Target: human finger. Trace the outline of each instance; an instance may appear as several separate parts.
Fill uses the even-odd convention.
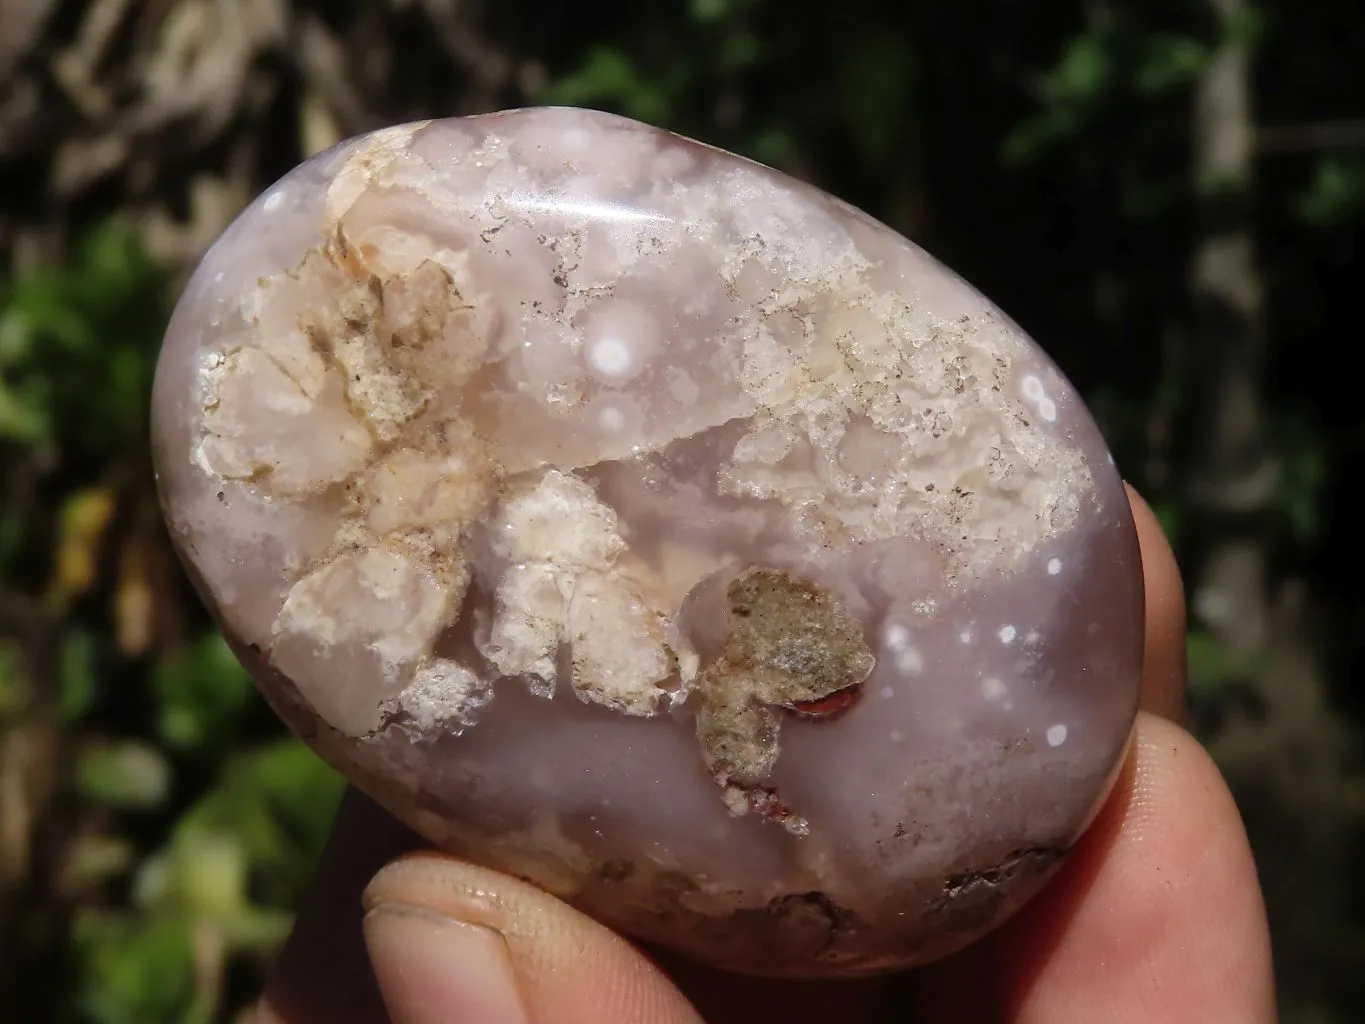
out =
[[[1143,711],[1124,770],[1107,805],[1049,888],[986,941],[922,975],[922,1006],[929,1020],[976,1020],[1031,1024],[1188,1022],[1202,1024],[1267,1024],[1275,1019],[1268,926],[1249,844],[1233,799],[1212,760],[1192,736],[1175,724]]]
[[[1140,702],[1142,708],[1182,725],[1187,722],[1186,609],[1181,574],[1175,556],[1155,514],[1140,494],[1129,485],[1128,494],[1141,549],[1145,596],[1145,647]]]

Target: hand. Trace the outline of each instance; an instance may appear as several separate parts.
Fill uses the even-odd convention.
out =
[[[268,984],[254,1024],[608,1024],[909,1024],[920,1021],[1133,1024],[1258,1024],[1275,1020],[1268,931],[1251,852],[1232,797],[1209,757],[1180,725],[1184,712],[1184,606],[1177,566],[1149,508],[1133,495],[1147,583],[1147,641],[1142,703],[1127,763],[1105,808],[1052,883],[1016,917],[982,942],[936,965],[903,975],[839,983],[793,983],[740,978],[663,956],[651,958],[612,932],[530,885],[430,851],[367,799],[353,792],[344,801],[313,890]]]

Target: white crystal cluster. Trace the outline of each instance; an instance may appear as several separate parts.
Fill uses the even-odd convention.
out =
[[[624,119],[581,110],[535,110],[395,127],[347,143],[297,168],[246,211],[207,255],[177,308],[157,374],[155,432],[159,481],[174,537],[211,607],[277,707],[324,753],[434,841],[536,879],[618,926],[749,970],[824,973],[894,967],[943,953],[996,921],[1031,891],[1088,820],[1119,759],[1134,708],[1141,646],[1141,572],[1123,491],[1095,427],[1069,384],[1013,323],[919,249],[848,206],[766,168]]]

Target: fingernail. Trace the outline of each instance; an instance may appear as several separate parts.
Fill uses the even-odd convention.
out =
[[[378,984],[393,1024],[445,1024],[461,1022],[484,1024],[529,1024],[519,996],[507,946],[501,936],[491,929],[454,920],[421,908],[389,903],[373,907],[364,919],[365,940]]]

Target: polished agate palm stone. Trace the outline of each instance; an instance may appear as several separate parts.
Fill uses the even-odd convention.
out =
[[[547,109],[402,125],[349,141],[293,170],[244,212],[205,256],[174,313],[158,368],[153,425],[159,485],[174,540],[205,599],[273,706],[315,749],[433,844],[535,882],[619,930],[740,971],[795,975],[849,974],[918,964],[959,947],[1000,921],[1037,889],[1090,821],[1123,756],[1140,682],[1143,595],[1138,549],[1124,490],[1092,418],[1054,364],[987,300],[909,242],[840,201],[767,168],[641,124],[590,111]]]

